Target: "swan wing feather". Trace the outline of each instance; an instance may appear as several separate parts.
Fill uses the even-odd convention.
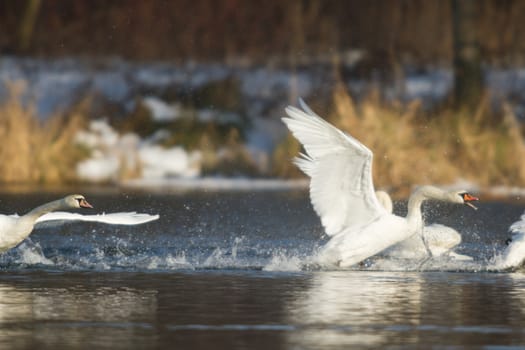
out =
[[[145,223],[159,219],[159,215],[154,215],[132,212],[127,212],[107,213],[91,215],[84,215],[76,213],[64,212],[57,211],[48,213],[40,217],[36,222],[36,224],[52,221],[81,221],[96,222],[108,224],[127,225],[136,225]]]
[[[332,236],[342,231],[354,227],[361,227],[371,222],[387,212],[381,207],[375,195],[371,171],[373,153],[356,139],[336,128],[318,116],[301,100],[300,102],[305,112],[291,106],[286,108],[287,117],[283,118],[283,122],[287,125],[294,136],[303,144],[306,154],[295,159],[295,164],[307,175],[311,177],[310,194],[313,207],[319,216],[327,234]]]

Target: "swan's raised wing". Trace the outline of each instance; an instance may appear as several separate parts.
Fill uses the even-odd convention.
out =
[[[295,137],[303,144],[306,154],[302,155],[295,160],[296,165],[311,178],[310,189],[311,200],[314,208],[319,216],[327,234],[334,235],[345,229],[353,227],[360,227],[369,223],[386,213],[385,209],[380,205],[375,195],[371,172],[373,154],[369,149],[354,138],[331,125],[313,112],[301,99],[300,103],[303,110],[290,106],[285,109],[288,116],[282,119]]]
[[[36,224],[53,221],[57,223],[61,221],[81,221],[98,222],[107,224],[128,225],[136,225],[145,223],[159,219],[159,215],[154,215],[132,212],[124,212],[90,215],[84,215],[76,213],[62,212],[54,212],[48,213],[40,217],[36,222]]]

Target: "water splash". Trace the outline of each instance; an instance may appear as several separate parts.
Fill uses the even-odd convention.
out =
[[[130,234],[116,230],[104,236],[91,229],[74,235],[40,235],[38,244],[28,240],[19,246],[0,256],[0,266],[5,269],[40,269],[85,271],[172,271],[219,270],[276,271],[290,272],[320,270],[340,270],[338,266],[320,265],[317,260],[318,249],[323,244],[323,240],[306,232],[299,232],[285,236],[271,232],[246,232],[242,235],[228,234],[212,234],[205,229],[186,235],[163,234],[156,232]],[[471,261],[448,255],[439,258],[425,259],[399,259],[378,256],[366,260],[351,270],[412,271],[507,271],[510,267],[504,264],[504,245],[488,242],[479,237],[457,247],[455,251],[473,257]]]
[[[300,271],[304,269],[305,265],[305,256],[290,255],[287,251],[277,249],[272,256],[268,264],[266,264],[263,268],[264,271]]]

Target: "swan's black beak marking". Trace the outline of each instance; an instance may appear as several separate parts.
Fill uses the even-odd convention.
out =
[[[81,208],[93,208],[93,206],[86,201],[85,198],[77,198],[78,203]]]
[[[477,197],[473,196],[466,192],[460,194],[464,202],[464,204],[474,209],[475,210],[479,209],[474,205],[471,202],[480,200]]]

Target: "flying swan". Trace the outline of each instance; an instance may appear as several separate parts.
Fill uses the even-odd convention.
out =
[[[42,205],[35,208],[26,214],[21,216],[16,215],[0,215],[0,253],[8,250],[16,246],[31,234],[35,225],[52,221],[90,221],[110,224],[133,225],[144,223],[158,219],[158,215],[141,214],[133,212],[127,212],[91,215],[83,215],[74,213],[62,212],[57,211],[62,210],[84,208],[94,208],[86,200],[84,196],[75,194]]]
[[[352,266],[384,250],[417,234],[424,240],[422,234],[424,225],[421,212],[421,205],[424,200],[433,199],[454,203],[465,204],[475,208],[471,202],[479,199],[464,191],[445,191],[433,186],[421,186],[413,192],[408,201],[408,212],[406,217],[401,217],[388,212],[379,202],[375,194],[371,172],[373,153],[356,139],[334,127],[316,114],[300,99],[301,110],[289,105],[285,110],[288,116],[282,119],[292,133],[304,147],[306,153],[294,159],[294,163],[310,178],[310,198],[315,211],[319,215],[326,234],[332,237],[319,251],[318,262],[323,265],[329,264],[344,267]]]

